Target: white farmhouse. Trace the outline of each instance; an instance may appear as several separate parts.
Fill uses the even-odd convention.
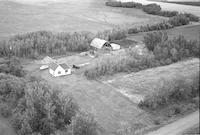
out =
[[[52,62],[54,63],[50,63],[48,66],[49,68],[49,72],[52,76],[57,77],[71,74],[71,68],[66,64],[59,64]]]

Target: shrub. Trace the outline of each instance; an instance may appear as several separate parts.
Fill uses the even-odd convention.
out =
[[[107,5],[105,6],[117,7],[121,7],[121,2],[115,1],[109,1],[105,3]]]
[[[79,114],[78,114],[74,117],[72,118],[72,122],[69,127],[69,131],[70,130],[69,132],[72,133],[68,135],[98,135],[98,132],[102,130],[99,127],[99,126],[92,116],[89,114],[81,113]]]
[[[144,54],[141,57],[135,49],[129,49],[131,50],[127,50],[126,54],[118,56],[111,56],[103,57],[101,60],[97,61],[95,65],[86,70],[85,69],[84,75],[89,79],[95,79],[105,75],[112,75],[119,72],[131,72],[129,71],[136,72],[145,69],[149,67],[153,67],[153,61],[152,63],[153,57],[151,54]]]
[[[127,2],[113,1],[109,1],[104,4],[107,6],[116,7],[131,8],[136,8],[141,9],[143,5],[141,3],[131,2]]]
[[[0,67],[0,73],[5,73],[14,75],[19,77],[23,77],[25,74],[25,72],[22,67],[21,63],[19,59],[15,57],[10,57],[12,58],[6,58],[1,62]]]
[[[161,10],[161,7],[159,5],[155,4],[149,4],[144,6],[143,7],[143,11],[149,14],[158,15]]]
[[[169,82],[166,82],[162,88],[160,90],[153,93],[144,99],[144,101],[141,101],[139,104],[140,107],[149,109],[150,110],[156,110],[162,108],[164,108],[169,105],[183,101],[192,102],[193,98],[198,96],[199,92],[199,75],[195,75],[190,81],[186,80],[175,80],[173,83],[172,81],[169,88]],[[179,107],[175,106],[173,107],[172,105],[173,114],[176,114],[181,112],[181,110]]]
[[[169,19],[169,23],[173,26],[178,26],[185,25],[189,24],[189,21],[188,16],[187,18],[184,14],[180,14],[178,15],[173,17]]]
[[[128,34],[135,34],[141,32],[136,28],[132,28],[128,29]]]
[[[120,40],[126,38],[126,32],[124,30],[120,29],[113,29],[109,35],[108,38],[109,41]]]
[[[165,33],[161,32],[154,32],[152,33],[147,33],[144,37],[144,42],[146,46],[148,49],[148,50],[153,51],[155,47],[158,43],[165,42],[167,39],[168,41],[168,36],[166,32]]]
[[[158,15],[160,16],[169,17],[177,16],[179,13],[176,11],[160,11]]]
[[[190,21],[197,22],[199,21],[199,17],[189,13],[184,13],[185,16],[189,18]]]

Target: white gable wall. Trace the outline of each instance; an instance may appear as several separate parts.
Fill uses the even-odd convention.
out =
[[[65,75],[65,70],[60,66],[58,66],[56,70],[54,72],[54,76],[56,77],[60,76]]]
[[[71,69],[66,70],[66,71],[60,66],[58,66],[55,71],[51,69],[49,69],[49,72],[52,76],[57,77],[65,75],[67,75],[71,74]]]

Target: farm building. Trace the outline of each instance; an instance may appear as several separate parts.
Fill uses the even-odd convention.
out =
[[[48,56],[46,56],[46,58],[45,56],[41,62],[43,64],[47,64],[57,61],[52,58]]]
[[[71,68],[66,64],[58,64],[54,62],[53,62],[49,64],[48,63],[49,71],[49,72],[52,76],[57,77],[71,74]]]
[[[91,43],[90,46],[91,46],[96,49],[109,50],[119,50],[120,49],[120,45],[112,43],[110,43],[107,41],[102,39],[96,38],[94,38]]]

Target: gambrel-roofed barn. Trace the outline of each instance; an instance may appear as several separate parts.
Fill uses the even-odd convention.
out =
[[[112,43],[111,44],[107,41],[102,39],[96,38],[94,38],[91,43],[90,46],[94,47],[92,48],[107,50],[119,50],[120,49],[120,45],[119,45]]]

